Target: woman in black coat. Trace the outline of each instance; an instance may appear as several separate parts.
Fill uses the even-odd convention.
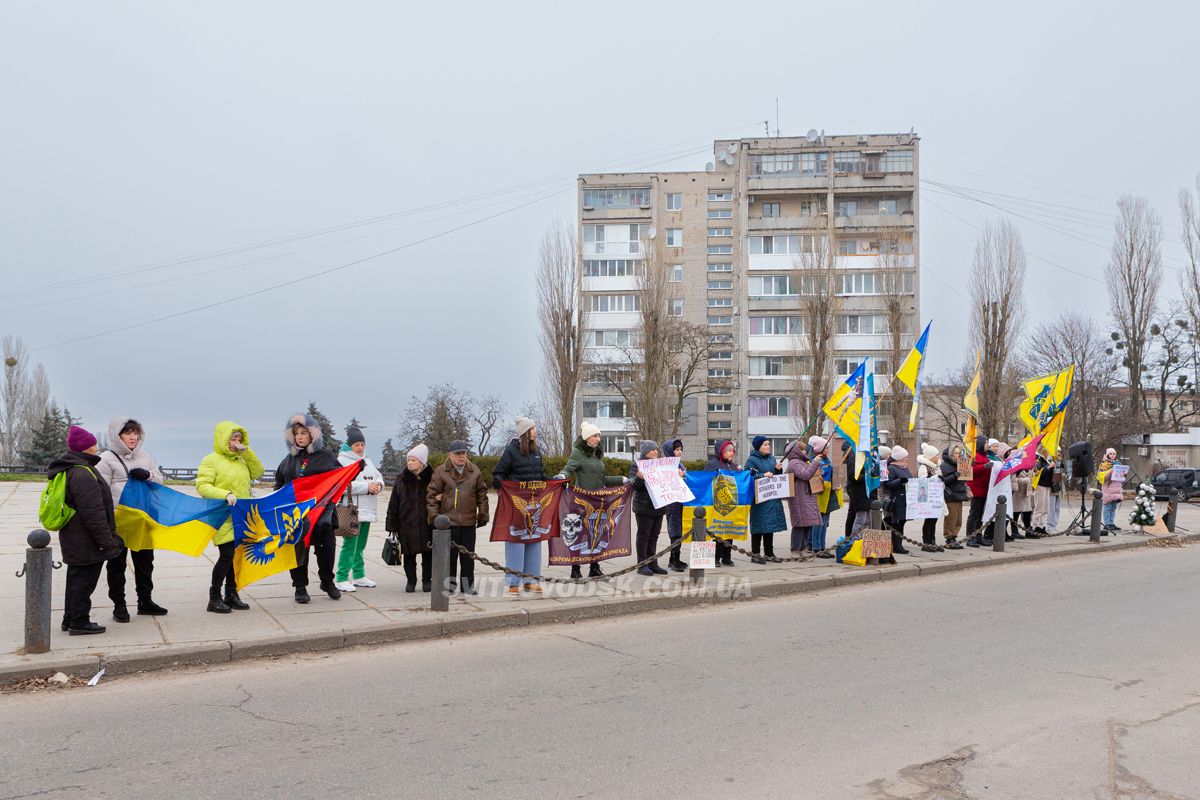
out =
[[[636,546],[636,558],[639,563],[653,555],[657,550],[657,542],[667,508],[655,508],[644,479],[640,474],[635,460],[630,468],[629,477],[633,485],[632,508],[637,523]],[[659,447],[657,443],[649,440],[643,440],[640,446],[638,460],[650,460],[659,458]],[[657,574],[669,574],[655,560],[639,568],[638,575],[651,576]]]
[[[397,476],[390,496],[385,519],[385,529],[398,538],[406,577],[405,592],[415,593],[416,579],[416,558],[421,555],[421,580],[423,592],[430,592],[432,580],[432,530],[428,521],[427,490],[434,471],[428,464],[428,448],[423,444],[418,444],[408,451],[405,469]]]
[[[891,449],[891,457],[888,463],[888,480],[882,482],[881,486],[887,489],[889,497],[888,502],[889,517],[888,524],[892,531],[893,553],[906,554],[910,551],[904,548],[903,536],[907,510],[906,493],[906,484],[912,476],[907,463],[908,451],[898,446]]]
[[[527,417],[516,417],[514,430],[517,435],[510,441],[493,471],[493,487],[499,489],[502,481],[525,482],[546,480],[542,457],[538,447],[536,423]],[[537,575],[541,565],[542,542],[504,542],[506,568],[532,575]],[[522,580],[515,575],[505,574],[506,591],[509,596],[520,596]],[[538,594],[543,592],[539,582],[524,579],[523,586],[525,590]]]

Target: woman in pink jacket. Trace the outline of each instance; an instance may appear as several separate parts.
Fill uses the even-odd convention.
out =
[[[787,471],[795,476],[793,497],[789,498],[789,505],[791,528],[791,552],[794,557],[804,550],[811,550],[811,528],[822,523],[817,497],[811,491],[809,480],[819,472],[819,466],[808,457],[804,445],[797,441],[789,445],[784,454],[787,459]]]
[[[1116,531],[1121,530],[1115,523],[1115,514],[1123,498],[1124,476],[1119,481],[1114,479],[1114,467],[1121,466],[1115,448],[1108,448],[1097,472],[1097,478],[1101,485],[1103,508],[1102,520],[1104,529],[1108,531]]]

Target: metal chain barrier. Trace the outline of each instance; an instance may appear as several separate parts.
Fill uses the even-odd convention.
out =
[[[789,563],[810,561],[817,557],[817,553],[824,552],[832,553],[836,551],[836,545],[825,548],[819,551],[805,551],[809,554],[803,553],[799,556],[789,557],[781,557],[762,555],[748,551],[737,545],[733,544],[733,540],[726,540],[719,537],[711,537],[716,541],[754,560],[772,563]]]
[[[509,568],[452,541],[449,546],[472,559],[497,571],[520,578],[529,583],[541,582],[577,585],[614,579],[654,563],[663,555],[676,547],[676,542],[672,542],[658,552],[631,566],[614,572],[601,575],[577,578],[564,578],[531,574]],[[684,535],[678,541],[679,547],[686,541],[690,541],[690,535]]]

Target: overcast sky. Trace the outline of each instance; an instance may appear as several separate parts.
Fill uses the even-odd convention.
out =
[[[1176,194],[1200,172],[1200,106],[1196,101],[1194,38],[1200,16],[1196,2],[1002,3],[982,8],[974,3],[665,3],[123,2],[0,3],[0,265],[0,332],[20,335],[47,369],[54,394],[95,430],[120,413],[145,422],[149,447],[165,465],[192,466],[208,451],[213,422],[229,417],[247,426],[263,459],[272,464],[283,455],[280,431],[288,414],[313,398],[340,426],[353,415],[366,422],[371,455],[396,426],[409,396],[441,381],[506,398],[514,410],[537,395],[533,275],[537,243],[550,219],[574,216],[574,173],[602,168],[703,169],[712,138],[762,134],[765,119],[784,134],[918,131],[924,179],[1061,205],[1052,218],[1008,197],[989,199],[1059,230],[1014,217],[1030,253],[1099,279],[1106,258],[1115,201],[1123,191],[1146,195],[1164,217],[1169,267],[1182,265]],[[922,188],[923,317],[935,319],[929,358],[938,372],[963,359],[966,277],[978,226],[1004,211]],[[1028,300],[1039,318],[1069,307],[1105,315],[1104,287],[1030,257]],[[378,223],[136,273],[132,270],[414,210]],[[408,245],[362,264],[242,299],[241,295]],[[212,304],[212,308],[116,333],[57,344]],[[500,214],[425,243],[416,241]]]

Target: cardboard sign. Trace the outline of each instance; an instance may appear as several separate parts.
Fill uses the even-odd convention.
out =
[[[892,554],[892,540],[890,531],[871,529],[862,529],[861,534],[863,553],[863,558],[890,558]]]
[[[972,480],[973,474],[973,460],[964,456],[960,456],[956,461],[956,469],[959,480],[964,482]]]
[[[1124,483],[1127,479],[1129,471],[1129,466],[1118,464],[1113,466],[1110,477],[1110,481],[1113,483]]]
[[[679,456],[637,461],[638,474],[644,481],[651,500],[656,509],[676,503],[684,503],[694,500],[695,496],[679,473]]]
[[[689,567],[693,569],[716,569],[716,543],[713,539],[698,542],[694,541],[690,543]]]
[[[755,482],[755,502],[760,503],[774,499],[786,499],[794,496],[794,474],[790,473],[759,478]]]
[[[944,492],[944,486],[939,478],[913,478],[905,485],[906,509],[906,519],[935,519],[940,518],[945,515]]]

